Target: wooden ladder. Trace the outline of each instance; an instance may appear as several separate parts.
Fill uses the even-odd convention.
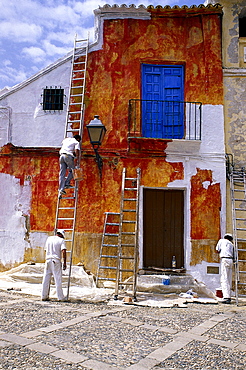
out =
[[[246,175],[244,167],[238,170],[234,168],[230,175],[230,186],[232,206],[233,235],[235,251],[235,287],[236,303],[238,306],[238,297],[246,297]]]
[[[86,73],[89,39],[79,39],[75,36],[70,82],[70,86],[68,102],[68,108],[66,118],[66,124],[64,138],[71,137],[78,133],[81,137],[81,142],[82,144],[82,139],[84,120],[84,97],[85,91]],[[55,234],[57,229],[65,229],[65,238],[67,251],[70,255],[69,262],[69,268],[66,299],[69,299],[69,293],[71,274],[73,253],[75,238],[76,217],[77,211],[78,195],[79,181],[75,181],[75,184],[70,189],[66,189],[66,195],[61,197],[58,195],[56,211],[55,228]],[[78,168],[80,165],[80,156],[79,158],[77,166]]]

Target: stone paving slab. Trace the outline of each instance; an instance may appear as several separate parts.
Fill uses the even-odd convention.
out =
[[[53,346],[48,345],[38,342],[31,344],[27,346],[26,347],[32,350],[46,354],[48,354],[57,351],[57,348]]]
[[[24,346],[36,342],[33,340],[22,337],[21,336],[10,333],[0,334],[0,339],[1,339],[17,344]]]
[[[51,355],[58,358],[62,359],[68,362],[76,364],[84,361],[88,359],[88,358],[84,356],[77,353],[72,352],[65,350],[57,350],[59,351],[52,352]]]
[[[119,369],[145,370],[156,369],[196,369],[200,368],[209,369],[229,369],[228,364],[238,364],[237,370],[245,369],[245,359],[246,345],[243,338],[244,333],[246,313],[246,307],[239,307],[220,305],[188,305],[187,309],[182,310],[175,308],[156,308],[133,305],[127,305],[110,307],[105,304],[70,303],[48,302],[40,306],[41,301],[30,298],[16,299],[15,302],[19,301],[19,305],[11,303],[11,309],[6,310],[0,304],[0,313],[3,311],[5,323],[0,326],[0,349],[4,364],[3,369],[15,368],[19,370],[27,370],[26,364],[30,364],[30,369],[47,370],[79,370],[90,369],[94,370]],[[15,320],[16,333],[8,333],[6,323]],[[44,316],[49,315],[48,325],[44,327]],[[223,340],[223,331],[227,332],[226,340]],[[29,318],[30,323],[24,320],[23,315]],[[33,306],[35,315],[30,316]],[[215,336],[220,327],[219,337]]]
[[[5,342],[7,341],[0,340],[0,347],[5,347],[11,345],[11,343],[9,342]]]
[[[238,344],[227,341],[220,340],[214,339],[209,339],[208,343],[214,344],[224,347],[230,348],[232,349],[236,347],[237,345]]]

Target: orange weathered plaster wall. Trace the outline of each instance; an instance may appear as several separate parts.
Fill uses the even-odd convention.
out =
[[[215,249],[216,243],[220,237],[220,221],[221,199],[220,183],[213,183],[212,174],[210,170],[205,170],[197,169],[197,174],[191,178],[191,234],[192,244],[191,265],[199,264],[203,261],[212,262],[217,262],[218,258]]]
[[[104,165],[101,181],[86,130],[83,136],[81,166],[84,172],[84,180],[80,182],[76,241],[74,257],[74,263],[84,260],[85,266],[96,273],[104,216],[107,211],[118,212],[120,205],[121,179],[123,166],[133,172],[140,166],[142,173],[141,184],[147,187],[165,187],[173,181],[184,179],[184,170],[182,162],[170,163],[166,161],[165,149],[168,141],[151,140],[147,141],[127,140],[128,124],[128,99],[141,98],[141,63],[180,64],[185,65],[185,101],[200,101],[204,104],[222,104],[222,82],[220,28],[220,14],[203,15],[203,11],[194,16],[161,17],[165,12],[152,12],[153,18],[149,20],[121,19],[104,21],[104,41],[102,50],[89,53],[87,73],[85,124],[88,124],[95,114],[99,114],[108,131],[100,151]],[[1,158],[0,170],[24,180],[26,175],[31,175],[32,194],[30,216],[30,232],[51,232],[54,228],[58,183],[58,149],[45,154],[40,151],[26,153],[7,147]],[[206,190],[202,185],[203,181],[212,181],[212,174],[208,171],[198,170],[197,175],[192,178],[191,207],[191,236],[193,240],[218,239],[220,229],[219,210],[220,195],[219,184],[211,184]],[[201,257],[192,256],[192,263],[198,263]]]

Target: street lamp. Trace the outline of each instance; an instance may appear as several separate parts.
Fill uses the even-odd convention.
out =
[[[100,177],[102,172],[103,162],[101,157],[98,152],[98,150],[104,138],[106,132],[106,128],[105,127],[100,120],[98,115],[95,115],[93,121],[92,119],[88,125],[86,125],[88,132],[89,138],[94,150],[96,157],[96,161],[99,169]]]

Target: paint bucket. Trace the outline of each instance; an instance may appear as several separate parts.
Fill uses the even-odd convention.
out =
[[[166,276],[164,276],[162,280],[162,284],[165,285],[170,285],[170,277]]]
[[[224,298],[223,297],[222,289],[221,288],[217,288],[219,289],[216,289],[216,295],[215,293],[216,297],[220,298]]]

